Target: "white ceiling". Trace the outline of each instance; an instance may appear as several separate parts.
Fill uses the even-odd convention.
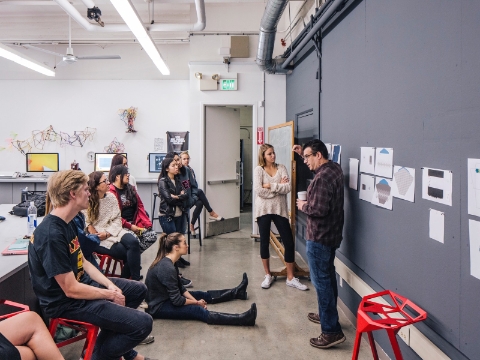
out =
[[[250,58],[255,58],[255,51],[259,26],[267,0],[205,0],[206,16],[206,29],[201,33],[192,35],[187,32],[151,32],[152,37],[171,70],[171,76],[165,77],[161,75],[130,32],[89,32],[72,20],[72,44],[76,56],[120,54],[122,60],[102,60],[80,61],[74,64],[56,69],[56,79],[188,79],[188,61],[221,61],[222,57],[218,52],[218,47],[229,46],[230,37],[226,34],[250,34]],[[34,50],[25,48],[23,44],[30,44],[63,54],[68,46],[68,16],[53,0],[0,0],[0,42],[10,46],[32,58],[54,68],[61,58]],[[147,28],[151,19],[156,23],[173,23],[188,24],[197,22],[194,0],[157,0],[153,3],[149,0],[131,0]],[[44,79],[44,77],[0,57],[0,79]],[[102,20],[108,25],[124,23],[109,0],[93,0],[102,12]],[[70,0],[74,7],[86,18],[87,9],[81,0]],[[285,19],[280,22],[279,29],[285,25]],[[303,4],[303,0],[293,3],[297,6]],[[88,20],[94,25],[96,21]],[[202,35],[214,33],[219,35]]]

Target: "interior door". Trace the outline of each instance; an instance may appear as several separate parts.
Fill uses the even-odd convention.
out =
[[[206,182],[205,193],[213,209],[225,219],[224,221],[212,221],[207,218],[206,229],[206,237],[239,230],[240,226],[240,155],[239,147],[240,139],[240,111],[234,108],[224,107],[207,106],[205,117],[205,173]]]

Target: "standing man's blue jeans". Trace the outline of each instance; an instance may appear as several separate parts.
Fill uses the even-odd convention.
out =
[[[317,293],[317,297],[322,333],[329,334],[336,334],[342,331],[339,322],[339,318],[337,308],[337,303],[338,291],[334,263],[336,247],[326,246],[314,241],[307,240],[306,246],[307,250],[307,255],[310,271],[310,276]]]

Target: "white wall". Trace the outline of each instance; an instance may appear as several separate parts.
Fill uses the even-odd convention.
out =
[[[12,131],[18,134],[17,139],[21,140],[30,137],[33,130],[42,130],[52,125],[56,131],[71,133],[76,130],[83,130],[86,126],[98,129],[93,141],[86,143],[83,148],[68,146],[62,148],[58,143],[47,143],[42,151],[33,148],[32,152],[60,152],[60,169],[66,169],[74,159],[80,163],[82,170],[88,174],[93,170],[93,163],[88,161],[86,155],[89,151],[104,152],[104,148],[115,138],[124,143],[129,160],[130,171],[136,177],[157,177],[148,173],[147,153],[153,152],[153,138],[162,137],[166,144],[166,131],[189,131],[189,85],[187,80],[162,81],[132,80],[59,80],[55,81],[41,80],[1,80],[0,85],[0,105],[3,113],[0,117],[1,139],[2,144]],[[15,149],[0,151],[0,171],[25,171],[25,157]],[[118,116],[118,108],[139,107],[135,127],[138,132],[134,134],[127,134],[125,125]]]

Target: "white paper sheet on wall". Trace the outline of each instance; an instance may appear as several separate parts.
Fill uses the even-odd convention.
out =
[[[468,210],[468,214],[480,217],[480,159],[468,159]]]
[[[164,151],[164,139],[162,138],[154,138],[154,151]]]
[[[337,144],[332,144],[332,152],[331,159],[332,161],[337,163],[340,164],[341,160],[341,145]]]
[[[480,222],[473,220],[469,219],[469,228],[470,250],[470,274],[480,280]]]
[[[436,169],[428,168],[422,168],[422,198],[447,205],[452,206],[452,180],[453,176],[451,171],[445,170]]]
[[[375,161],[375,173],[376,175],[392,179],[393,163],[393,148],[376,148]]]
[[[440,242],[444,244],[444,214],[443,212],[432,209],[430,209],[429,224],[429,236],[430,238]]]
[[[371,203],[373,198],[375,184],[374,177],[369,175],[364,174],[360,174],[360,186],[359,199],[367,201]]]
[[[358,188],[358,170],[359,160],[354,158],[350,158],[349,161],[349,187],[352,189],[357,190]]]
[[[394,197],[412,202],[414,202],[415,188],[415,168],[410,168],[398,166],[394,166],[393,180],[392,189],[392,194]]]
[[[332,144],[330,143],[325,143],[329,156],[329,160],[333,159],[332,158]]]
[[[375,148],[373,147],[361,147],[360,171],[364,173],[375,174]]]
[[[393,203],[392,190],[392,181],[389,179],[379,177],[375,177],[375,186],[374,195],[372,199],[372,204],[373,204],[386,209],[392,210]]]

